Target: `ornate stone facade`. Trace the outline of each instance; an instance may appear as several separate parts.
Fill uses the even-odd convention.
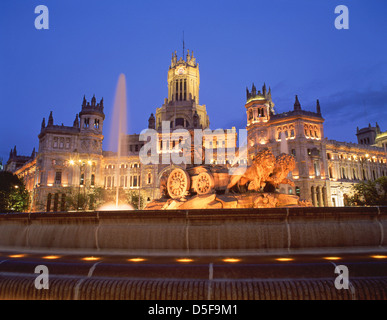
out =
[[[303,200],[317,206],[345,206],[345,199],[351,192],[350,187],[361,180],[374,179],[387,174],[386,153],[387,134],[381,132],[377,125],[374,140],[368,144],[369,130],[358,130],[359,144],[348,143],[329,140],[324,136],[324,120],[318,99],[314,111],[303,110],[297,95],[292,110],[279,114],[275,112],[271,89],[264,84],[261,91],[254,86],[246,90],[247,150],[249,165],[262,148],[269,148],[277,158],[282,153],[285,140],[288,153],[294,157],[294,169],[289,177],[294,183],[278,185],[279,190],[283,193],[297,195]],[[142,200],[141,207],[162,195],[160,189],[167,174],[177,166],[168,164],[146,165],[141,164],[139,154],[144,143],[137,134],[128,135],[126,141],[126,156],[121,158],[118,164],[115,153],[102,150],[104,113],[103,99],[97,104],[95,96],[88,102],[84,96],[80,114],[76,115],[73,126],[55,125],[52,112],[48,119],[47,126],[43,118],[39,141],[39,151],[32,157],[27,157],[21,164],[11,152],[6,168],[24,179],[31,194],[32,210],[59,211],[65,209],[64,199],[68,188],[77,188],[81,190],[97,187],[111,189],[117,186],[138,192]],[[161,107],[151,114],[148,120],[148,128],[158,131],[158,141],[157,152],[161,158],[164,153],[172,154],[179,145],[164,137],[162,131],[163,126],[167,125],[171,131],[178,129],[185,129],[192,133],[196,129],[209,129],[210,123],[205,105],[199,105],[199,89],[200,83],[199,66],[193,53],[188,51],[186,57],[178,59],[177,54],[173,53],[167,76],[168,95]],[[213,151],[211,163],[226,166],[236,160],[229,157],[217,159],[217,148],[236,148],[237,132],[233,127],[228,133],[225,140],[221,140],[219,133],[215,131],[208,133],[205,147]]]

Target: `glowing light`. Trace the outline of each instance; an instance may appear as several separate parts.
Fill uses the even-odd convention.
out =
[[[143,258],[130,258],[132,259],[127,259],[127,261],[132,262],[142,262],[147,260]]]
[[[387,256],[385,255],[374,255],[370,257],[373,257],[371,258],[378,259],[387,259]]]
[[[87,162],[89,166],[90,165],[93,163],[89,160],[89,161]]]
[[[95,257],[91,256],[92,257],[86,257],[82,258],[82,260],[87,261],[97,261],[101,259],[99,257]]]
[[[99,211],[119,211],[123,210],[125,211],[130,210],[134,210],[134,207],[129,204],[119,204],[117,207],[115,203],[108,203],[97,209]]]
[[[54,185],[51,183],[49,184],[47,184],[47,186],[52,187]]]
[[[42,257],[43,259],[52,260],[59,259],[60,257],[61,256],[52,255],[48,255],[50,256],[46,256]]]
[[[74,160],[71,160],[69,161],[70,165],[74,165],[75,164]]]
[[[241,261],[241,259],[233,258],[226,258],[222,260],[223,262],[232,263],[237,263]]]
[[[183,258],[175,260],[178,262],[185,263],[189,263],[195,261],[192,259],[186,258]]]
[[[276,258],[277,261],[284,262],[292,261],[295,259],[291,258],[288,258],[283,257],[279,258]]]
[[[9,255],[10,258],[22,258],[26,256],[25,254],[17,254],[13,255]]]
[[[332,257],[324,257],[325,260],[334,260],[332,261],[336,260],[340,260],[342,258],[340,257],[330,256]]]

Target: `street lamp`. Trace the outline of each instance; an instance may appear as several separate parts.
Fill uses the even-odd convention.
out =
[[[72,166],[76,165],[79,166],[79,175],[78,188],[77,207],[77,211],[79,211],[80,203],[80,191],[81,185],[83,185],[85,181],[84,177],[82,181],[81,182],[82,176],[82,169],[86,163],[80,159],[79,159],[76,161],[72,159],[70,161],[69,159],[69,164]],[[86,164],[91,165],[92,163],[89,159]]]

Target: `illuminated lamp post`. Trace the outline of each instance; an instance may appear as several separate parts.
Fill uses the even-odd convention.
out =
[[[76,160],[72,160],[72,158],[69,162],[70,165],[72,166],[76,165],[79,166],[79,176],[78,187],[77,206],[77,211],[79,211],[80,203],[80,191],[81,185],[85,185],[85,178],[84,176],[81,184],[82,172],[82,168],[86,165],[86,162],[82,161],[81,159]],[[90,165],[93,163],[89,160],[90,161],[87,161],[87,164]]]

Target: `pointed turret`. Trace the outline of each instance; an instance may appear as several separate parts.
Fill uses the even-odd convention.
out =
[[[77,113],[75,119],[73,123],[73,127],[79,128],[79,120],[78,115]]]
[[[316,104],[316,111],[320,116],[321,114],[321,109],[319,101],[319,99],[317,99]]]
[[[298,99],[298,95],[295,96],[294,110],[301,110],[301,106],[299,101]]]
[[[37,156],[36,155],[35,147],[34,147],[31,154],[31,158],[33,159]]]
[[[16,146],[15,144],[13,151],[13,156],[16,157],[17,155],[17,151]]]
[[[87,103],[85,95],[84,95],[83,99],[82,108],[86,107]]]
[[[53,112],[51,110],[49,117],[47,126],[53,126],[54,124],[53,116]]]
[[[44,117],[42,121],[41,127],[42,131],[45,127],[45,119]]]
[[[256,88],[253,82],[251,94],[254,96],[256,96]]]
[[[94,107],[96,106],[96,99],[94,94],[91,100],[91,106]]]
[[[266,95],[266,85],[265,82],[262,88],[262,92],[265,97]]]
[[[156,126],[154,125],[156,124],[154,115],[153,114],[152,112],[148,120],[148,128],[151,129],[155,129]]]

